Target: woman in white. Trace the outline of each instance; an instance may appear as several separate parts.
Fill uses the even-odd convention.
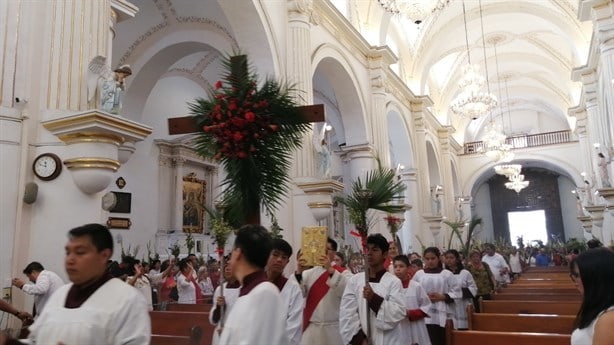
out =
[[[428,312],[428,317],[425,318],[430,339],[433,345],[445,345],[445,325],[447,317],[447,304],[454,303],[454,299],[462,296],[460,287],[451,271],[444,270],[440,258],[441,254],[438,248],[434,247],[430,247],[425,249],[423,256],[424,265],[424,269],[419,271],[414,275],[413,280],[421,284],[427,293],[432,303],[431,307]]]
[[[177,278],[178,303],[183,304],[196,304],[196,287],[197,285],[192,274],[193,269],[186,259],[182,259],[179,263],[179,267],[180,271]]]
[[[214,292],[214,288],[210,276],[209,278],[208,269],[206,266],[201,266],[198,271],[198,284],[200,288],[202,297],[208,304],[211,299]]]
[[[465,269],[461,261],[459,252],[453,249],[447,251],[445,254],[446,269],[452,272],[457,281],[457,284],[461,287],[462,296],[454,299],[454,303],[448,305],[455,329],[468,329],[467,306],[473,304],[473,299],[477,292],[477,286],[470,272]]]
[[[577,288],[584,297],[576,319],[577,328],[573,332],[571,338],[571,345],[614,345],[614,252],[606,248],[595,248],[587,251],[579,255],[570,265],[570,276],[575,283]]]

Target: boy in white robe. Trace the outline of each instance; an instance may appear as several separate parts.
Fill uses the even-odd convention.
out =
[[[473,304],[473,299],[477,294],[477,286],[470,272],[465,269],[461,261],[459,252],[453,249],[447,251],[445,254],[445,260],[446,268],[453,273],[459,287],[460,287],[462,295],[454,298],[454,303],[449,305],[449,312],[453,321],[454,329],[468,329],[469,325],[468,326],[467,306]]]
[[[219,345],[252,345],[259,344],[282,345],[288,344],[285,318],[287,309],[284,305],[278,289],[275,285],[267,281],[267,277],[264,271],[272,246],[272,239],[266,229],[258,225],[245,225],[238,230],[229,264],[232,273],[241,284],[239,296],[228,316],[220,337]]]
[[[303,320],[302,318],[303,310],[303,296],[301,288],[295,280],[289,280],[283,276],[283,272],[288,263],[292,253],[292,249],[289,243],[282,239],[274,239],[272,249],[268,261],[266,271],[269,281],[276,285],[280,292],[285,305],[287,306],[286,320],[287,326],[287,333],[289,341],[288,345],[299,345],[301,340]]]
[[[218,345],[222,328],[222,323],[225,323],[226,319],[239,295],[240,289],[240,284],[234,277],[231,272],[229,265],[225,265],[224,270],[223,297],[221,294],[221,287],[219,286],[214,290],[213,299],[214,303],[209,315],[209,322],[216,327],[213,333],[212,340],[212,345]],[[223,311],[223,318],[222,315],[222,309]],[[219,322],[223,320],[225,322]]]
[[[51,296],[41,314],[30,328],[29,340],[31,344],[60,344],[69,345],[92,344],[137,345],[149,343],[151,332],[150,319],[145,299],[137,290],[118,279],[111,277],[107,270],[107,261],[111,258],[113,249],[113,239],[108,229],[101,224],[88,224],[69,231],[69,240],[66,246],[65,266],[69,278],[72,283],[61,287]]]
[[[410,265],[408,258],[404,255],[400,255],[395,257],[393,262],[395,274],[402,282],[404,299],[407,317],[401,321],[400,326],[405,335],[406,339],[409,339],[408,344],[413,345],[431,345],[431,343],[426,326],[424,318],[428,316],[427,312],[431,306],[431,302],[427,293],[418,282],[411,280]]]
[[[357,273],[348,280],[341,302],[340,311],[340,331],[344,344],[363,344],[367,338],[371,338],[369,345],[407,344],[408,339],[404,339],[399,323],[407,316],[403,300],[401,282],[397,277],[388,272],[384,267],[384,263],[389,247],[388,241],[380,234],[372,234],[367,239],[367,261],[369,269],[369,284],[365,287],[365,272]],[[370,320],[370,330],[367,324],[367,316]]]
[[[297,272],[295,276],[301,287],[306,298],[305,307],[303,311],[303,333],[301,345],[338,344],[343,344],[339,329],[339,312],[341,299],[348,279],[352,276],[351,272],[337,264],[333,265],[336,256],[337,242],[328,237],[326,255],[322,255],[321,264],[323,265],[304,270],[304,260],[299,256],[299,263]]]

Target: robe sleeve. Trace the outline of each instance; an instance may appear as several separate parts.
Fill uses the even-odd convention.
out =
[[[471,293],[472,297],[476,296],[477,292],[478,289],[474,279],[470,272],[463,270],[464,280],[464,286],[466,286],[466,289]]]
[[[292,284],[288,282],[285,284],[290,284],[291,288],[290,292],[288,310],[287,321],[287,325],[288,337],[291,345],[299,345],[301,340],[302,335],[303,309],[303,296],[300,287],[296,284]]]
[[[220,296],[220,286],[217,286],[215,290],[213,296],[213,305],[209,313],[209,322],[213,325],[217,325],[221,314],[216,302],[218,297]],[[218,314],[217,321],[214,316],[217,312],[217,316]]]
[[[49,275],[41,273],[36,280],[36,283],[34,284],[29,283],[22,286],[22,290],[26,293],[32,295],[44,295],[49,289],[51,283],[49,279]]]
[[[341,273],[336,270],[335,269],[333,275],[328,278],[326,283],[330,287],[329,292],[332,292],[335,296],[340,297],[342,296],[346,286],[347,280],[351,277],[351,273],[347,270]]]
[[[416,292],[416,296],[419,308],[426,314],[428,315],[428,311],[430,310],[432,303],[428,295],[422,285],[418,284],[417,285]]]
[[[362,297],[362,293],[359,294],[356,284],[357,279],[364,279],[363,274],[357,274],[348,280],[341,299],[340,308],[340,316],[339,323],[340,333],[344,344],[349,344],[354,336],[361,330],[359,311],[358,305],[359,301],[365,301]]]
[[[376,316],[374,325],[375,327],[384,331],[393,329],[398,326],[399,322],[406,317],[406,310],[404,305],[402,287],[401,281],[398,278],[394,277],[388,281],[387,295],[383,296],[383,301]]]
[[[149,344],[151,333],[151,322],[148,307],[144,297],[139,292],[135,290],[136,295],[126,300],[122,307],[117,312],[110,316],[109,322],[111,326],[108,330],[110,332],[108,340],[113,339],[112,345],[134,345]]]
[[[449,271],[445,271],[443,272],[448,272],[444,281],[444,287],[445,295],[449,296],[449,298],[453,299],[458,298],[462,298],[462,290],[460,284],[460,283],[453,274]]]

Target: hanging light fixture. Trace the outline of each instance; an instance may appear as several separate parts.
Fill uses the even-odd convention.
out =
[[[494,167],[495,173],[501,175],[505,176],[510,180],[511,180],[513,176],[520,175],[520,174],[522,167],[520,164],[502,164]]]
[[[469,47],[465,2],[463,0],[463,15],[466,43],[466,47],[468,60],[468,64],[463,70],[463,76],[458,84],[461,91],[451,103],[450,108],[452,112],[459,116],[474,120],[487,113],[497,105],[497,99],[490,91],[488,79],[488,68],[485,60],[485,67],[486,79],[479,74],[477,65],[472,65]],[[489,92],[482,92],[485,83]]]
[[[518,193],[529,185],[529,181],[525,181],[524,179],[524,175],[520,174],[513,176],[510,178],[510,182],[506,182],[505,185],[506,188],[512,190],[516,191]]]
[[[423,21],[430,15],[444,8],[451,0],[378,0],[378,2],[386,12],[396,15],[401,15],[406,17],[414,23],[419,24]]]

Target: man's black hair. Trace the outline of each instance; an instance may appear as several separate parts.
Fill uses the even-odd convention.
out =
[[[394,256],[393,263],[396,261],[400,261],[402,262],[407,266],[409,266],[410,265],[408,257],[405,255],[397,255],[395,258]]]
[[[240,249],[243,255],[249,263],[262,269],[266,266],[272,247],[273,240],[269,232],[264,227],[257,225],[248,224],[241,227],[237,232],[235,240],[234,247]]]
[[[367,244],[372,244],[377,247],[383,252],[388,252],[389,248],[389,244],[387,239],[382,235],[378,233],[376,234],[372,234],[367,237]]]
[[[336,252],[338,249],[338,245],[336,241],[330,237],[329,238],[328,236],[327,241],[331,246],[331,249]]]
[[[30,274],[34,272],[41,272],[45,269],[44,268],[39,262],[34,261],[27,265],[23,271],[24,274]]]
[[[105,249],[110,249],[111,253],[113,252],[113,238],[110,232],[107,227],[100,224],[92,223],[71,229],[68,234],[69,238],[80,237],[87,236],[99,252]]]
[[[280,238],[277,238],[273,240],[272,250],[278,250],[282,252],[289,257],[291,257],[293,252],[291,245],[286,241]]]
[[[423,264],[422,260],[418,259],[413,259],[415,260],[412,260],[410,264],[413,265],[414,265],[420,268],[423,268]]]

